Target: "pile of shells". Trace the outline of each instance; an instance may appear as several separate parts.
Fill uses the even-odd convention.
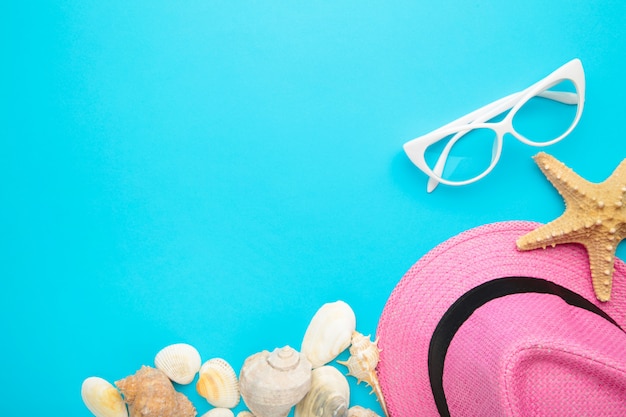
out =
[[[136,373],[112,384],[99,377],[89,377],[82,384],[81,394],[86,407],[97,417],[196,417],[196,409],[186,396],[176,390],[173,384],[188,385],[197,377],[196,390],[213,408],[200,417],[235,417],[234,410],[242,400],[250,411],[240,411],[236,417],[285,417],[294,409],[294,417],[380,417],[374,411],[357,406],[350,407],[350,388],[346,377],[335,367],[329,364],[349,347],[350,356],[347,361],[336,361],[348,369],[346,376],[354,376],[358,383],[365,381],[375,393],[385,415],[387,411],[376,373],[380,351],[377,342],[357,331],[355,314],[349,305],[342,301],[323,304],[315,314],[306,329],[300,351],[287,346],[253,354],[245,360],[238,377],[232,366],[223,358],[213,358],[202,363],[200,353],[191,345],[183,343],[169,345],[159,351],[154,358],[155,367],[142,366]]]

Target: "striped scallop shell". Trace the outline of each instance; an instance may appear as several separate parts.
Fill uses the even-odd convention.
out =
[[[84,402],[88,409],[97,417],[128,417],[128,413],[126,405],[118,389],[110,383],[102,378],[98,377],[90,377],[84,380],[81,389],[81,395]]]
[[[155,361],[155,367],[163,372],[171,380],[179,384],[185,385],[192,382],[201,365],[201,358],[199,352],[191,345],[183,343],[168,345],[156,354]]]
[[[214,407],[229,408],[233,408],[240,402],[240,392],[238,379],[236,373],[230,364],[225,360],[221,358],[213,358],[204,363],[200,368],[198,380],[196,384],[196,391],[203,397]]]
[[[218,407],[219,408],[214,408],[208,411],[201,416],[202,417],[233,417],[235,416],[233,411],[228,408],[224,408]]]

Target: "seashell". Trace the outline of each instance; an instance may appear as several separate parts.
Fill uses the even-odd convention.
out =
[[[360,406],[354,406],[350,408],[349,407],[347,417],[380,417],[378,414],[373,411],[369,409],[364,408]]]
[[[154,360],[155,367],[163,372],[174,382],[184,385],[191,383],[199,370],[201,365],[201,358],[199,352],[191,345],[183,343],[178,343],[167,346],[158,352]]]
[[[244,410],[239,412],[236,417],[256,417],[250,411]]]
[[[350,391],[348,382],[342,373],[333,366],[326,365],[313,370],[311,377],[311,388],[305,397],[296,405],[294,417],[345,417],[347,416],[350,399]]]
[[[314,315],[306,330],[302,343],[301,351],[311,363],[314,369],[328,363],[334,359],[350,345],[351,337],[356,327],[356,318],[354,312],[348,304],[342,301],[331,302],[324,304]]]
[[[230,408],[234,408],[240,402],[240,394],[239,385],[236,372],[226,360],[219,358],[213,358],[204,363],[200,369],[199,376],[196,386],[197,392],[215,407]]]
[[[97,417],[128,417],[128,413],[126,405],[118,389],[104,379],[99,377],[89,377],[83,381],[81,389],[81,394],[83,401],[89,410]]]
[[[248,407],[256,417],[284,417],[288,415],[291,408],[301,400],[309,390],[311,385],[311,364],[302,353],[298,352],[289,346],[276,348],[271,353],[265,350],[248,357],[245,361],[241,370],[239,383],[242,397]]]
[[[202,417],[235,417],[234,412],[228,408],[218,407],[219,408],[214,408],[208,411],[201,416]]]
[[[129,407],[130,417],[196,417],[196,411],[189,399],[183,394],[176,391],[169,378],[160,370],[146,366],[142,366],[135,374],[115,382]]]
[[[359,332],[355,331],[352,336],[352,342],[349,350],[351,354],[347,361],[339,361],[337,362],[348,367],[348,375],[353,376],[357,379],[357,384],[363,381],[372,388],[372,392],[376,394],[378,400],[385,415],[388,415],[386,405],[378,379],[376,368],[379,361],[379,356],[380,350],[377,345],[378,339],[372,342],[369,335],[365,336]]]

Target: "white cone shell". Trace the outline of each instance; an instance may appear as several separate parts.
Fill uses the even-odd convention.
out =
[[[126,405],[118,389],[110,383],[102,378],[98,377],[90,377],[84,380],[81,389],[81,394],[83,401],[89,410],[97,417],[128,417],[128,413]]]
[[[303,340],[301,351],[311,363],[313,368],[317,368],[330,362],[334,359],[350,345],[352,334],[356,328],[356,318],[353,310],[346,302],[338,301],[324,304],[315,314],[306,330]]]
[[[171,381],[184,385],[192,382],[201,365],[201,358],[197,349],[190,345],[185,343],[180,343],[167,346],[157,353],[154,361],[155,367],[165,373]]]

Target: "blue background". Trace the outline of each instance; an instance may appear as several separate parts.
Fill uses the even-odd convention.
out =
[[[586,69],[587,103],[579,126],[563,142],[544,149],[595,183],[606,178],[626,155],[622,124],[625,110],[626,3],[622,1],[371,1],[73,1],[8,1],[0,5],[1,76],[0,81],[0,305],[3,364],[3,416],[60,414],[90,416],[80,397],[81,381],[92,374],[114,381],[135,372],[142,364],[152,365],[155,353],[167,344],[184,341],[197,347],[204,358],[223,357],[238,371],[247,355],[287,344],[298,348],[310,318],[323,303],[343,299],[353,307],[360,332],[373,334],[388,296],[405,271],[432,247],[463,230],[494,221],[521,219],[547,222],[561,215],[564,203],[530,158],[538,151],[507,137],[500,163],[486,179],[465,187],[440,187],[431,194],[425,193],[426,177],[406,159],[401,144],[502,96],[523,89],[576,56]],[[352,402],[380,411],[369,389],[352,381]],[[183,387],[201,414],[211,408],[191,387]]]

